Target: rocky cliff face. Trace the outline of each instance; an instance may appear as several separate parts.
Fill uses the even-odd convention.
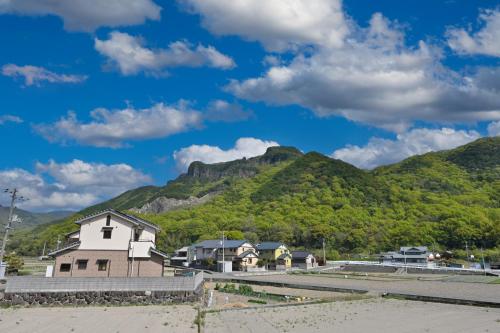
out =
[[[213,181],[223,178],[228,177],[249,178],[255,176],[259,171],[259,166],[264,165],[273,165],[287,160],[294,159],[303,155],[300,151],[292,147],[269,147],[264,155],[248,159],[245,158],[238,160],[227,162],[211,164],[206,164],[202,162],[194,162],[189,166],[188,171],[185,177],[189,177],[203,179]]]
[[[145,204],[139,208],[132,208],[131,210],[138,213],[145,214],[158,214],[166,212],[171,210],[196,206],[208,202],[211,198],[215,196],[215,193],[210,193],[200,198],[194,197],[190,197],[187,199],[177,199],[173,198],[161,197],[157,198],[152,201]]]

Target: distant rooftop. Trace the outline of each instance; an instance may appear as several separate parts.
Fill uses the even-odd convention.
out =
[[[310,252],[306,251],[293,251],[291,252],[292,258],[297,259],[302,259],[306,258],[311,255],[314,255]]]
[[[280,242],[262,242],[256,246],[258,250],[273,250],[277,249],[284,244]]]
[[[223,240],[220,239],[216,240],[206,240],[195,244],[192,246],[196,248],[203,247],[201,248],[215,249],[222,248],[222,241]],[[244,240],[224,240],[224,248],[237,248],[244,244],[245,243],[249,243],[248,241]]]

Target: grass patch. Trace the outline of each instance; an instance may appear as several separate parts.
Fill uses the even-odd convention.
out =
[[[249,303],[263,304],[267,304],[267,302],[263,300],[255,299],[249,299],[248,302]]]
[[[228,283],[223,286],[221,284],[217,283],[214,289],[220,292],[235,294],[250,297],[255,297],[261,299],[265,299],[279,301],[286,301],[288,298],[282,295],[269,294],[264,291],[260,292],[254,291],[250,285],[240,284],[238,288],[234,285],[236,284]]]
[[[488,283],[492,284],[500,284],[500,278],[494,280]]]

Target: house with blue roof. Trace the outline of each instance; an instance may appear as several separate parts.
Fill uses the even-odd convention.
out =
[[[228,263],[232,263],[230,266],[232,270],[245,270],[251,267],[256,267],[258,262],[259,256],[254,245],[246,240],[226,240],[219,239],[215,240],[207,240],[194,244],[193,246],[196,256],[196,265],[202,265],[208,261],[214,261],[218,263],[218,266],[224,265],[224,271],[227,272]]]
[[[281,242],[273,242],[269,241],[267,242],[263,242],[257,245],[256,247],[259,254],[259,257],[267,262],[267,269],[287,269],[291,268],[292,264],[292,257],[289,250],[285,244]]]

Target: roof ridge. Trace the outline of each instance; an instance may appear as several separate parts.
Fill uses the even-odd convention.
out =
[[[102,214],[109,213],[113,213],[119,216],[124,217],[130,220],[131,220],[150,226],[155,229],[159,231],[160,227],[155,224],[138,217],[117,210],[112,208],[107,208],[105,209],[85,216],[81,218],[76,220],[75,223],[78,224],[81,222],[100,215]]]

